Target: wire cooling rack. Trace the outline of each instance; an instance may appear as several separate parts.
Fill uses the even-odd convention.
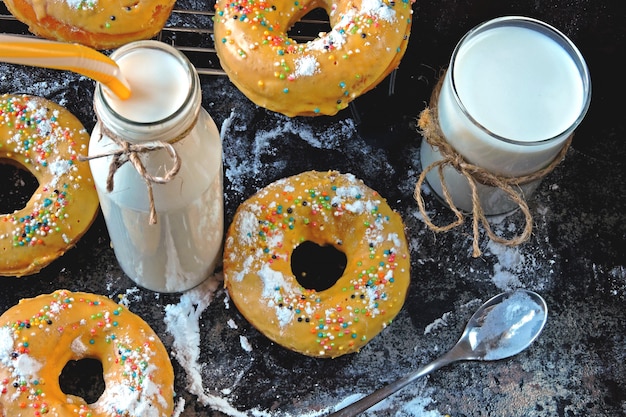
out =
[[[225,74],[221,67],[214,47],[213,26],[214,8],[215,0],[178,0],[174,9],[164,28],[157,34],[156,39],[173,46],[185,54],[195,66],[200,75],[217,76]],[[302,42],[313,39],[321,32],[330,30],[327,14],[321,9],[314,9],[289,30],[289,34],[295,41]],[[8,11],[3,1],[0,1],[0,33],[31,35],[26,25],[15,19]]]

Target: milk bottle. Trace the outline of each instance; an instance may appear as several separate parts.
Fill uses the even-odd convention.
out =
[[[118,64],[131,89],[131,98],[121,100],[101,85],[97,85],[94,97],[94,108],[99,120],[92,133],[89,150],[90,164],[110,238],[117,259],[124,272],[140,286],[157,292],[181,292],[198,285],[212,274],[220,257],[224,230],[223,197],[222,146],[217,126],[201,105],[201,92],[198,74],[186,57],[174,48],[158,41],[142,41],[129,44],[115,51],[111,56]]]

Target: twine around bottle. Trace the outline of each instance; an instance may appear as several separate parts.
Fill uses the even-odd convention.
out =
[[[114,133],[103,124],[98,118],[97,124],[100,129],[100,135],[99,140],[106,136],[119,147],[110,151],[95,155],[83,156],[79,156],[79,161],[87,161],[93,159],[112,156],[107,177],[106,186],[107,193],[113,191],[114,187],[114,176],[117,170],[127,162],[130,162],[146,183],[148,192],[150,213],[149,220],[149,224],[153,225],[157,223],[157,213],[153,194],[152,183],[165,184],[169,182],[176,176],[180,169],[182,162],[173,144],[187,136],[195,126],[197,119],[181,134],[169,141],[153,141],[145,143],[131,143],[121,136]],[[165,149],[171,157],[173,161],[173,166],[162,176],[151,175],[147,170],[142,161],[139,155],[155,151],[161,149]]]
[[[472,197],[472,210],[470,214],[472,218],[473,246],[472,257],[479,257],[481,253],[479,246],[479,225],[482,224],[489,238],[498,243],[508,246],[516,246],[528,240],[532,234],[533,220],[529,207],[518,186],[541,179],[551,172],[564,158],[571,142],[573,135],[568,138],[558,154],[547,167],[530,174],[516,177],[507,177],[495,174],[485,169],[468,162],[447,142],[441,130],[437,115],[437,103],[442,84],[445,77],[445,72],[440,78],[432,93],[429,106],[422,111],[418,118],[418,129],[427,143],[439,151],[442,159],[435,161],[423,169],[415,186],[414,197],[426,224],[430,229],[436,232],[445,232],[462,225],[465,220],[465,215],[455,206],[444,179],[443,170],[447,165],[455,169],[468,180]],[[478,194],[477,183],[498,188],[505,192],[519,208],[525,217],[525,224],[521,233],[510,239],[502,238],[494,233],[484,212]],[[442,189],[443,197],[448,206],[455,215],[457,219],[444,226],[435,225],[426,211],[421,189],[428,173],[434,169],[437,169]]]

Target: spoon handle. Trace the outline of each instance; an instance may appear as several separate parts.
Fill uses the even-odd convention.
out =
[[[456,345],[453,349],[426,365],[381,388],[340,410],[328,415],[328,417],[352,417],[364,411],[403,388],[417,379],[453,362],[461,359]]]

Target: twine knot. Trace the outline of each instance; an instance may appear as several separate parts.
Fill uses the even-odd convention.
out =
[[[489,238],[498,243],[508,246],[516,246],[528,240],[532,232],[533,220],[527,203],[519,191],[519,186],[543,178],[555,168],[565,156],[573,135],[569,137],[558,154],[547,167],[527,175],[515,177],[507,177],[495,174],[485,169],[467,162],[446,140],[442,132],[438,121],[436,105],[444,77],[442,76],[433,91],[430,102],[430,107],[425,108],[418,117],[417,126],[424,139],[429,145],[438,150],[442,158],[433,162],[422,170],[415,187],[414,196],[424,220],[428,227],[436,232],[448,231],[464,223],[464,215],[456,206],[453,201],[443,175],[443,171],[446,166],[452,167],[468,180],[472,197],[472,205],[473,257],[479,257],[481,253],[478,242],[479,236],[479,225],[482,224]],[[494,233],[484,212],[479,198],[477,184],[479,183],[488,186],[498,188],[505,192],[519,208],[525,217],[525,224],[521,233],[510,239],[502,238]],[[437,170],[442,189],[443,197],[448,206],[455,215],[457,219],[444,226],[436,226],[427,214],[421,192],[421,188],[427,174],[434,169]]]
[[[96,155],[84,156],[79,156],[79,160],[84,161],[105,157],[112,156],[107,177],[106,186],[107,192],[111,192],[114,188],[114,176],[117,170],[127,162],[130,162],[139,174],[144,180],[147,186],[149,199],[150,209],[149,224],[153,225],[157,223],[157,216],[152,187],[152,183],[162,184],[169,183],[179,171],[181,166],[181,160],[173,145],[169,142],[157,141],[137,144],[131,143],[107,129],[100,121],[100,136],[99,141],[105,135],[120,148]],[[153,175],[148,172],[139,155],[154,151],[160,149],[165,149],[171,157],[173,161],[173,166],[162,176]]]

